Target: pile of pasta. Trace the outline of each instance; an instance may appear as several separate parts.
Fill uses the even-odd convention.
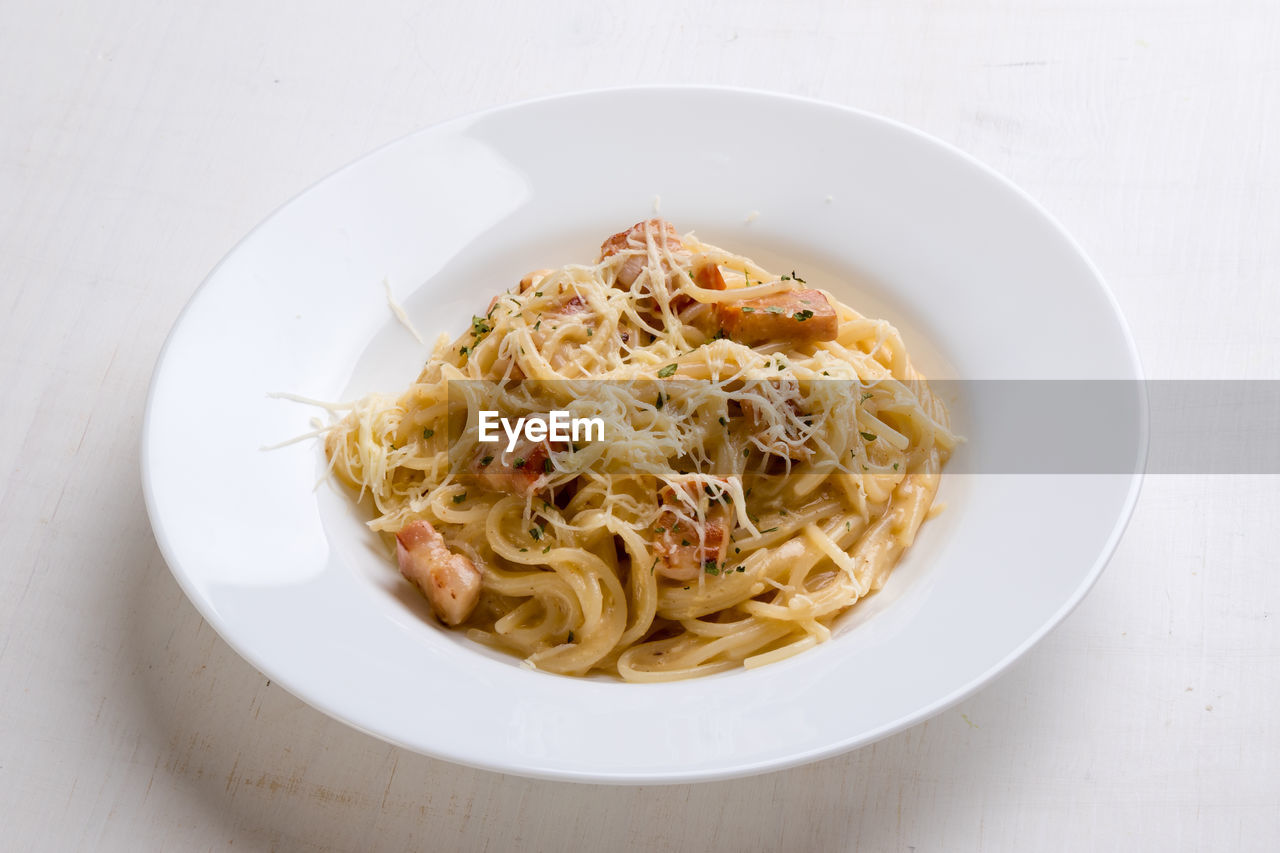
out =
[[[882,586],[930,512],[943,466],[955,445],[946,410],[912,366],[898,331],[885,321],[867,318],[792,272],[778,274],[654,218],[607,239],[596,262],[536,271],[493,299],[460,336],[439,340],[415,383],[400,395],[373,394],[357,402],[326,433],[325,446],[334,474],[373,505],[372,529],[385,534],[406,579],[420,588],[440,620],[482,643],[512,652],[536,669],[565,675],[612,674],[629,681],[670,680],[766,664],[828,640],[836,616]],[[605,421],[605,440],[482,443],[477,416],[485,408],[534,419],[556,409]]]

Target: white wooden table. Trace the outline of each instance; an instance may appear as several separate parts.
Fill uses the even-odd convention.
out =
[[[151,537],[138,481],[139,424],[151,369],[171,321],[210,268],[256,221],[309,184],[386,140],[467,111],[554,92],[642,82],[704,82],[773,89],[859,106],[910,123],[962,147],[1021,184],[1067,224],[1109,277],[1153,377],[1280,377],[1280,6],[1270,2],[1108,0],[804,3],[787,10],[767,2],[490,4],[271,2],[46,2],[0,6],[0,648],[0,849],[292,849],[793,849],[941,850],[1024,849],[1276,850],[1280,845],[1280,479],[1153,476],[1112,565],[1079,610],[1007,675],[955,709],[877,745],[815,765],[741,781],[661,788],[599,788],[530,781],[456,767],[394,748],[334,722],[271,685],[211,632],[174,583]]]

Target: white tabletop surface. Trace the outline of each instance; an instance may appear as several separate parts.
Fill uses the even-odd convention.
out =
[[[960,146],[1025,187],[1076,235],[1106,275],[1133,328],[1148,373],[1156,378],[1280,377],[1280,6],[1270,2],[1114,0],[768,3],[434,3],[80,2],[6,3],[0,35],[0,775],[0,848],[67,850],[753,849],[982,850],[1044,849],[1275,850],[1280,843],[1280,477],[1150,476],[1129,529],[1101,582],[1068,620],[997,682],[931,721],[852,754],[761,777],[685,787],[601,788],[532,781],[462,768],[397,749],[333,721],[272,685],[213,634],[172,580],[151,536],[138,478],[139,426],[151,368],[175,315],[216,261],[276,206],[346,162],[409,131],[477,109],[578,88],[689,81],[769,89],[849,104],[904,121]]]

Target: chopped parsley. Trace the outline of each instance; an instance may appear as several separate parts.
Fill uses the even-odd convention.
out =
[[[538,541],[542,539],[543,533],[543,525],[537,525],[530,528],[529,533],[531,537],[534,541]]]
[[[687,547],[691,545],[690,541],[686,539],[682,539],[681,542],[681,546],[683,547]]]
[[[494,457],[491,455],[487,455],[481,459],[481,466],[485,467],[489,465],[493,462]]]
[[[727,426],[728,421],[723,415],[718,418],[719,423],[723,426]]]
[[[660,378],[666,378],[675,374],[678,369],[678,364],[673,363],[664,367],[658,371],[657,376]]]
[[[812,310],[806,309],[801,311],[800,311],[793,314],[793,318],[799,322],[803,322],[813,317],[814,313]]]
[[[487,322],[485,317],[473,316],[472,321],[472,333],[477,339],[488,333],[492,328]]]
[[[895,462],[892,467],[893,467],[894,471],[899,470],[899,463]]]
[[[543,550],[542,552],[543,554],[547,554],[551,550],[551,546],[547,545]]]
[[[566,643],[574,643],[574,635],[575,637],[573,630],[568,632]]]
[[[548,457],[544,459],[543,464],[543,469],[544,473],[549,474],[553,473],[555,469],[552,459]]]
[[[777,531],[779,528],[776,526],[760,531],[761,535],[763,535]]]
[[[467,493],[465,491],[459,494],[454,495],[452,499],[454,504],[459,504],[465,501],[467,497]]]
[[[663,408],[665,401],[664,396],[659,392],[655,404],[656,409],[660,410]]]
[[[434,434],[434,430],[429,428],[423,430],[422,434],[423,440],[430,439]]]
[[[871,442],[877,440],[877,436],[876,434],[860,431],[859,433],[864,440]]]
[[[518,458],[514,460],[513,467],[516,469],[521,469],[525,467],[526,461],[524,458]]]
[[[704,563],[704,570],[707,574],[714,575],[719,575],[720,571],[716,559],[707,559]]]
[[[872,397],[874,393],[868,392],[861,394],[860,402],[864,402]]]
[[[772,314],[780,314],[784,313],[784,309],[780,306],[772,305],[765,308],[766,312]]]
[[[755,313],[755,308],[751,306],[742,306],[741,309],[742,313]]]
[[[793,270],[791,273],[791,279],[801,283],[807,283],[806,280],[798,276],[798,274]]]
[[[652,575],[655,571],[656,567],[659,561],[659,558],[655,557],[653,564],[651,565],[650,572]]]

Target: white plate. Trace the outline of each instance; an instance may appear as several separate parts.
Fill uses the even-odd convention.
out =
[[[850,109],[775,95],[723,89],[651,88],[577,94],[497,109],[424,130],[361,159],[294,199],[251,233],[215,269],[176,322],[155,371],[143,432],[143,484],[156,538],[176,578],[203,616],[238,653],[293,694],[350,725],[410,749],[464,764],[537,777],[635,783],[723,778],[794,765],[869,743],[936,713],[988,682],[1062,619],[1094,583],[1120,535],[1138,494],[1138,475],[944,477],[945,514],[929,523],[884,590],[851,610],[832,642],[775,665],[684,682],[644,685],[566,678],[530,671],[433,624],[344,493],[322,480],[322,455],[314,440],[266,453],[259,448],[305,432],[316,411],[267,395],[278,390],[328,400],[349,399],[369,390],[400,391],[416,375],[426,352],[393,318],[383,290],[384,277],[426,339],[463,329],[471,314],[530,269],[592,259],[602,238],[660,209],[677,227],[781,269],[796,269],[856,307],[899,324],[918,363],[929,375],[962,378],[1139,378],[1133,342],[1109,292],[1078,246],[1029,197],[967,156],[910,128]],[[957,428],[980,440],[981,422],[960,422]]]

